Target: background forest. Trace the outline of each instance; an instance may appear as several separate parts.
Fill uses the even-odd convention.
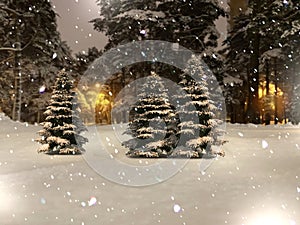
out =
[[[104,33],[108,39],[105,49],[90,48],[83,52],[72,53],[66,42],[62,40],[57,28],[57,16],[51,2],[42,0],[0,0],[0,72],[0,107],[4,113],[15,120],[31,122],[41,122],[45,119],[43,113],[48,105],[57,73],[64,67],[73,77],[75,85],[84,75],[90,64],[104,53],[122,44],[140,40],[161,40],[179,44],[200,56],[214,74],[222,89],[226,102],[227,118],[229,122],[249,123],[274,123],[290,121],[297,124],[300,120],[299,83],[299,61],[300,3],[296,0],[251,0],[241,8],[238,13],[233,14],[223,9],[216,0],[181,1],[177,0],[169,1],[123,0],[98,0],[100,15],[89,22],[93,24],[95,30]],[[108,112],[113,106],[114,98],[121,89],[137,78],[146,77],[153,71],[160,76],[178,82],[183,73],[180,69],[158,62],[146,62],[124,67],[117,73],[112,75],[110,80],[103,84],[88,84],[84,87],[79,87],[77,91],[82,107],[82,117],[86,123],[110,123],[109,115],[94,120],[90,114],[101,111],[105,105]],[[226,17],[229,21],[227,37],[222,46],[218,46],[219,32],[214,21],[221,17]]]

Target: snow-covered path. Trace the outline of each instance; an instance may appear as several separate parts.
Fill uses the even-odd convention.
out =
[[[161,224],[166,225],[218,225],[222,224],[241,225],[289,225],[300,224],[300,129],[293,127],[268,127],[248,125],[227,125],[229,143],[223,146],[227,156],[214,161],[204,174],[199,171],[201,159],[189,160],[185,167],[168,180],[150,186],[138,187],[124,186],[108,180],[99,175],[88,164],[83,156],[51,156],[35,153],[38,146],[32,139],[37,137],[36,132],[41,128],[13,122],[2,116],[0,125],[0,225],[14,225],[27,224],[40,225],[44,224],[113,225],[117,224],[128,225],[134,224],[139,225]],[[121,148],[117,147],[119,151],[114,157],[128,164],[157,163],[151,160],[128,159],[124,156]],[[115,137],[110,136],[115,132],[108,132],[106,127],[99,127],[98,139],[108,138],[112,141],[104,147],[109,149]],[[88,151],[94,145],[90,142],[86,147]],[[111,168],[107,168],[108,173]]]

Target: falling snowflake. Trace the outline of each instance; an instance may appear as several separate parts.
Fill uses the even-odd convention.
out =
[[[53,53],[52,58],[53,59],[57,58],[57,53]]]
[[[264,140],[262,140],[262,148],[265,149],[268,147],[268,142]]]
[[[288,0],[283,0],[283,4],[289,5],[287,4],[289,4]]]
[[[238,131],[238,135],[241,137],[245,136],[244,135],[243,133],[239,132]]]
[[[173,206],[173,209],[176,214],[177,213],[181,211],[181,209],[180,205],[176,204]]]
[[[96,204],[97,203],[97,199],[95,197],[91,197],[89,201],[88,202],[88,206],[92,206]]]

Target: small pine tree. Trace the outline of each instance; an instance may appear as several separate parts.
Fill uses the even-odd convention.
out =
[[[133,139],[123,142],[123,145],[129,148],[127,155],[131,157],[166,157],[170,152],[176,143],[176,123],[177,121],[175,115],[174,107],[170,104],[166,88],[164,86],[160,77],[153,72],[151,76],[147,77],[145,82],[142,87],[138,96],[139,100],[132,108],[131,112],[132,118],[127,130],[125,133],[131,135]]]
[[[36,141],[43,145],[38,149],[38,152],[43,152],[49,154],[81,154],[84,150],[82,146],[84,144],[88,141],[86,138],[80,135],[81,132],[86,130],[86,129],[79,117],[79,106],[77,102],[77,98],[75,93],[72,89],[74,84],[69,80],[68,75],[65,70],[61,70],[58,74],[50,102],[50,104],[44,114],[46,117],[45,122],[43,122],[43,130],[39,131],[41,138]]]
[[[180,137],[178,147],[174,150],[173,155],[177,156],[200,157],[204,154],[211,154],[212,152],[211,145],[220,145],[224,142],[219,140],[219,136],[225,132],[220,129],[215,129],[222,121],[215,118],[216,107],[212,99],[211,99],[207,83],[209,76],[207,76],[200,57],[193,55],[191,59],[188,61],[188,65],[184,72],[180,77],[181,81],[178,83],[186,93],[186,97],[181,95],[176,96],[178,104],[177,110],[177,114],[181,121],[178,125],[179,129],[177,135]],[[193,78],[199,78],[196,80]]]

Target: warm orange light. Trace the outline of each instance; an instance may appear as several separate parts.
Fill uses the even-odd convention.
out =
[[[99,93],[97,97],[96,104],[97,105],[106,105],[110,104],[110,101],[106,98],[104,97],[107,96],[103,93]]]
[[[259,98],[261,98],[267,95],[266,85],[266,81],[265,81],[261,84],[263,85],[260,85],[259,89],[258,93],[259,91]],[[269,85],[269,94],[275,96],[275,85],[271,83]],[[277,96],[283,96],[283,92],[278,86],[277,89]]]

